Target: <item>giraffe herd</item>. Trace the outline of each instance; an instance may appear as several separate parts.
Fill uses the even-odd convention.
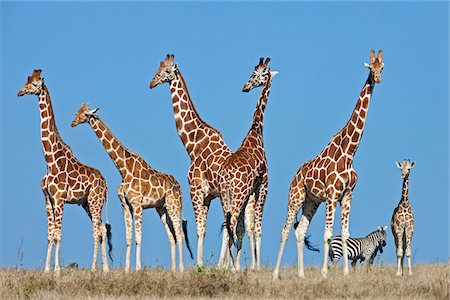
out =
[[[203,248],[206,231],[206,222],[211,201],[220,197],[224,216],[222,243],[218,267],[240,271],[240,260],[243,237],[246,230],[250,241],[251,270],[260,270],[261,243],[263,210],[268,190],[268,167],[263,139],[264,112],[268,101],[273,78],[279,72],[271,71],[269,66],[270,58],[261,58],[241,91],[248,92],[255,88],[262,87],[256,106],[250,129],[239,148],[234,152],[226,145],[221,133],[202,119],[195,108],[184,79],[172,55],[167,55],[160,65],[150,84],[150,89],[167,82],[170,86],[176,128],[190,158],[188,178],[198,240],[197,247],[197,266],[203,266]],[[304,277],[303,254],[306,234],[312,218],[323,201],[326,206],[322,276],[327,277],[329,244],[332,236],[335,210],[340,202],[344,276],[349,273],[346,241],[349,237],[349,218],[353,192],[358,178],[352,163],[363,133],[370,102],[375,85],[381,83],[381,73],[384,67],[382,50],[376,57],[374,49],[370,53],[369,74],[350,118],[343,128],[335,134],[325,148],[317,156],[301,165],[290,185],[286,220],[282,229],[280,247],[272,279],[278,279],[284,247],[297,214],[302,210],[299,225],[294,227],[298,253],[298,277]],[[106,216],[105,226],[101,217],[103,205],[107,203],[107,183],[99,171],[78,161],[69,146],[65,144],[58,132],[49,92],[41,75],[41,70],[35,70],[17,95],[33,94],[38,96],[41,122],[41,139],[47,170],[41,184],[46,203],[48,230],[48,243],[45,272],[50,272],[53,247],[56,241],[54,271],[60,273],[60,250],[64,204],[80,204],[93,222],[94,250],[91,271],[96,270],[98,249],[101,244],[103,271],[108,272],[106,241],[109,245],[109,254],[112,260],[111,227]],[[99,117],[97,109],[91,109],[86,102],[81,106],[72,122],[72,127],[85,123],[89,124],[116,166],[122,179],[118,192],[126,227],[126,254],[125,273],[129,272],[134,223],[136,250],[136,270],[141,270],[142,216],[144,209],[155,208],[166,230],[171,250],[171,270],[176,271],[176,246],[178,246],[179,271],[183,273],[183,240],[187,238],[186,221],[182,219],[182,191],[178,182],[173,176],[156,171],[138,154],[125,147]],[[402,275],[403,256],[408,257],[408,269],[411,276],[411,239],[414,229],[414,219],[408,197],[409,173],[416,163],[406,160],[396,165],[402,170],[403,186],[402,197],[392,216],[391,226],[397,250],[398,275]],[[189,243],[185,242],[187,247],[192,256]],[[234,257],[233,252],[234,245],[237,249]]]

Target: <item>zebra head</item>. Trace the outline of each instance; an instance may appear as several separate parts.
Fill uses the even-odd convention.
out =
[[[386,232],[387,226],[381,227],[382,226],[377,226],[376,236],[377,238],[378,245],[381,246],[380,251],[382,254],[382,247],[385,247],[386,245]]]

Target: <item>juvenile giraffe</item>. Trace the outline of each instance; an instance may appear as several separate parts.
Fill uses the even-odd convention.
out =
[[[348,223],[352,198],[352,193],[357,181],[357,175],[353,167],[353,159],[363,133],[370,101],[375,84],[381,82],[381,72],[384,66],[382,62],[384,52],[380,50],[376,59],[374,49],[370,54],[370,64],[365,64],[370,70],[368,78],[361,92],[355,108],[349,120],[341,130],[335,134],[323,151],[316,157],[302,165],[294,177],[290,186],[287,217],[281,235],[281,243],[273,278],[278,279],[281,260],[285,244],[289,235],[289,231],[298,212],[302,207],[302,216],[299,224],[295,230],[298,252],[298,277],[304,277],[303,258],[303,248],[305,241],[305,236],[311,220],[321,202],[326,202],[326,217],[324,237],[323,263],[321,273],[324,278],[327,274],[327,264],[329,248],[329,243],[332,233],[335,209],[339,201],[341,205],[341,220],[344,264],[344,275],[348,274],[347,240],[349,236]]]
[[[230,239],[229,248],[229,254],[234,241],[237,241],[237,253],[235,269],[239,270],[240,266],[239,258],[240,258],[242,238],[243,232],[237,232],[238,221],[243,222],[244,216],[250,214],[247,211],[247,202],[250,202],[250,209],[255,211],[249,216],[254,219],[255,225],[254,232],[249,232],[250,250],[252,261],[251,269],[255,268],[254,234],[256,239],[256,268],[260,270],[260,248],[262,225],[262,217],[263,209],[267,193],[268,179],[268,169],[263,140],[264,111],[266,107],[271,86],[272,78],[279,72],[271,72],[268,65],[270,58],[265,59],[261,58],[259,62],[250,78],[243,88],[242,92],[248,92],[253,89],[258,87],[263,86],[261,93],[256,106],[251,127],[239,149],[226,159],[220,171],[220,187],[221,197],[226,204],[226,215],[228,235]]]
[[[98,170],[79,162],[68,145],[64,143],[58,132],[49,92],[41,76],[41,70],[34,70],[26,83],[18,93],[18,97],[28,94],[37,95],[40,112],[41,138],[42,145],[47,167],[46,174],[40,183],[45,197],[48,229],[48,243],[45,272],[49,272],[50,268],[53,244],[56,240],[55,255],[55,273],[60,274],[60,266],[59,262],[62,233],[62,220],[65,203],[82,205],[91,220],[93,226],[94,248],[93,259],[91,268],[93,272],[96,268],[99,242],[102,246],[102,256],[103,272],[109,271],[106,255],[106,246],[105,241],[108,237],[110,258],[112,247],[110,240],[111,234],[110,225],[103,226],[101,218],[103,203],[107,201],[107,188],[106,181]]]
[[[196,220],[198,242],[197,247],[197,266],[203,266],[203,248],[204,238],[206,234],[206,220],[210,204],[213,199],[220,196],[218,173],[221,166],[227,157],[231,155],[231,151],[227,146],[224,141],[221,133],[203,120],[195,108],[183,77],[176,64],[173,63],[174,55],[167,55],[164,61],[160,65],[150,84],[151,89],[162,83],[169,83],[173,102],[174,115],[177,131],[189,155],[191,161],[187,177],[190,185],[190,193]],[[224,230],[223,234],[222,247],[218,266],[222,266],[229,234]],[[224,207],[223,199],[221,200],[222,206]]]
[[[112,132],[103,122],[96,113],[98,109],[90,110],[87,103],[80,107],[71,125],[73,127],[83,123],[89,123],[122,176],[122,182],[119,187],[118,194],[122,207],[126,228],[126,259],[125,272],[128,273],[130,269],[130,260],[132,237],[132,220],[134,216],[134,224],[136,247],[136,271],[141,269],[142,214],[144,209],[155,207],[166,230],[169,239],[171,250],[171,268],[174,272],[176,268],[176,244],[178,244],[179,258],[179,270],[183,272],[183,235],[180,217],[182,206],[182,193],[181,188],[173,176],[158,172],[149,166],[140,155],[129,150],[116,138]]]
[[[398,205],[394,210],[391,221],[391,227],[396,247],[398,269],[396,275],[399,276],[403,274],[403,263],[404,255],[406,254],[408,261],[408,265],[409,275],[412,275],[411,262],[411,241],[414,230],[414,218],[408,196],[410,170],[415,166],[415,162],[411,162],[405,159],[402,163],[396,162],[397,167],[401,169],[403,182],[402,195],[401,199]]]

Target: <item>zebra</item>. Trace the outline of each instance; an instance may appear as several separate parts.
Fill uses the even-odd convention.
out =
[[[363,238],[348,238],[347,242],[348,254],[348,259],[352,261],[352,266],[355,266],[359,259],[361,264],[364,261],[366,261],[366,266],[373,264],[373,261],[376,256],[378,251],[383,252],[383,247],[386,246],[386,232],[387,226],[381,227],[377,225],[377,230],[371,233]],[[336,265],[343,252],[342,247],[342,240],[340,235],[331,238],[330,245],[329,256],[333,264]]]

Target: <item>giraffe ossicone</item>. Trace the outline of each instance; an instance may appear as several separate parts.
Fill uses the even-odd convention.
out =
[[[110,259],[112,250],[111,237],[111,227],[108,223],[104,225],[101,219],[103,205],[107,200],[107,185],[105,179],[98,170],[79,162],[68,145],[64,143],[58,131],[49,92],[41,75],[42,70],[34,70],[23,87],[18,91],[18,96],[33,94],[38,96],[41,122],[41,141],[47,166],[46,174],[42,180],[41,185],[46,202],[48,233],[48,242],[45,272],[50,272],[53,245],[56,240],[55,255],[55,272],[59,274],[60,270],[60,246],[62,235],[62,221],[65,203],[81,205],[91,219],[93,227],[94,245],[93,259],[91,268],[92,272],[96,269],[99,244],[101,244],[103,271],[107,273],[109,269],[106,254],[106,241],[108,241]]]
[[[311,160],[303,164],[297,172],[290,185],[287,215],[281,234],[281,241],[275,269],[273,273],[273,278],[278,279],[282,256],[289,232],[298,213],[302,208],[302,217],[295,231],[298,253],[298,277],[304,277],[303,256],[303,251],[306,235],[310,222],[321,202],[326,202],[326,214],[324,238],[323,262],[321,272],[323,277],[327,276],[328,264],[329,241],[332,235],[335,209],[339,201],[341,205],[341,222],[343,247],[344,275],[348,274],[347,240],[349,236],[349,217],[353,190],[357,181],[357,175],[353,167],[353,157],[357,150],[364,129],[371,97],[375,84],[381,82],[381,73],[384,66],[382,49],[378,53],[378,57],[375,57],[375,50],[370,51],[369,74],[350,118],[344,127],[334,135],[322,152]]]
[[[171,253],[171,268],[174,272],[176,268],[176,245],[178,245],[179,259],[179,269],[182,273],[184,269],[183,256],[183,240],[187,233],[186,226],[181,225],[182,193],[180,185],[172,175],[161,173],[150,167],[141,156],[125,147],[114,135],[111,130],[107,127],[96,113],[98,109],[90,110],[86,102],[79,109],[71,125],[73,127],[83,123],[88,123],[97,136],[122,176],[122,181],[119,187],[118,194],[122,207],[126,229],[126,257],[125,272],[129,272],[130,268],[131,245],[132,241],[132,222],[134,218],[134,224],[136,247],[136,270],[141,270],[142,221],[143,210],[149,208],[155,208],[165,228],[169,240]],[[187,243],[188,249],[192,256],[189,243]]]

